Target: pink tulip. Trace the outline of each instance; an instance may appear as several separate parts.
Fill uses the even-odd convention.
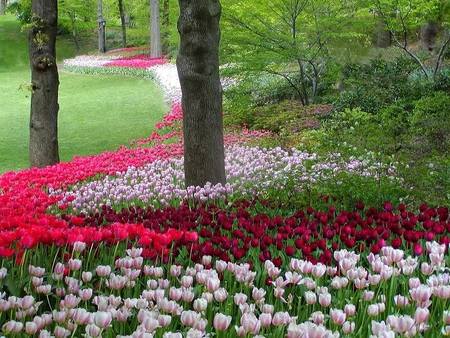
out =
[[[330,314],[329,312],[330,317],[334,324],[338,325],[342,325],[346,320],[346,315],[344,311],[340,309],[339,309],[334,308],[330,309]]]
[[[104,329],[109,326],[112,320],[112,316],[111,312],[99,311],[94,314],[94,316],[93,321],[95,325],[102,329]]]
[[[207,309],[208,303],[206,299],[200,298],[196,298],[193,303],[193,307],[196,312],[201,312],[206,310]]]
[[[374,317],[378,315],[379,313],[379,309],[377,305],[375,304],[370,304],[367,309],[367,314],[372,317]]]
[[[220,280],[217,278],[209,278],[206,283],[206,285],[207,289],[211,292],[213,292],[219,289],[220,285]]]
[[[55,338],[64,338],[70,335],[71,333],[70,331],[60,326],[56,326],[53,332],[55,336]]]
[[[181,321],[184,325],[188,326],[193,327],[196,322],[200,320],[200,314],[199,314],[194,311],[188,310],[181,312]]]
[[[182,277],[180,282],[183,287],[187,288],[192,286],[193,282],[193,278],[194,277],[185,275],[185,276]],[[219,282],[220,284],[220,279]]]
[[[159,321],[156,319],[152,317],[149,317],[145,318],[142,324],[146,332],[153,332],[156,328],[160,327]]]
[[[321,311],[316,311],[312,313],[310,319],[311,320],[316,324],[322,324],[324,321],[325,316],[324,315]]]
[[[218,290],[214,291],[213,295],[215,300],[220,303],[225,301],[227,299],[228,295],[228,293],[225,288],[219,288]]]
[[[96,267],[96,272],[99,277],[105,277],[109,275],[110,275],[111,271],[111,267],[109,266],[103,266],[101,265]]]
[[[351,322],[347,321],[343,323],[342,328],[343,333],[346,333],[344,334],[349,335],[353,333],[355,329],[355,322]]]
[[[162,327],[166,327],[167,326],[171,323],[172,317],[173,316],[167,315],[161,315],[161,313],[158,317],[158,321],[160,326]]]
[[[90,313],[86,310],[82,308],[78,308],[74,310],[72,318],[74,322],[78,325],[85,325],[91,322],[91,313]]]
[[[332,298],[331,294],[327,293],[328,294],[320,294],[319,297],[319,304],[323,307],[327,307],[331,304],[331,300]]]
[[[317,301],[317,297],[316,293],[315,293],[311,291],[306,291],[304,295],[305,302],[309,305],[312,305],[316,303]]]
[[[38,327],[36,323],[34,322],[26,322],[25,325],[25,332],[29,335],[33,335],[38,331]]]
[[[430,313],[429,309],[427,308],[425,308],[417,307],[414,315],[414,319],[417,325],[418,324],[425,323],[429,319]]]
[[[261,327],[269,327],[272,323],[272,314],[270,313],[264,313],[264,312],[260,314],[259,318],[260,324],[261,322]]]
[[[260,330],[261,324],[257,317],[252,313],[244,313],[241,318],[241,324],[245,332],[252,334],[258,334]]]
[[[216,330],[221,331],[226,331],[231,322],[232,318],[231,316],[228,316],[221,313],[216,313],[213,319],[213,326]]]
[[[288,325],[291,319],[289,313],[287,312],[276,312],[273,316],[272,323],[273,325],[278,326]]]

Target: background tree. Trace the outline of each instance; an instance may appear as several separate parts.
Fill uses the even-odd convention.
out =
[[[93,2],[90,0],[59,0],[58,5],[58,26],[60,30],[65,31],[66,29],[70,31],[76,48],[78,50],[80,49],[79,42],[79,35],[81,31],[88,31],[93,27],[92,23],[95,18],[91,14],[95,9]]]
[[[97,3],[97,12],[98,32],[98,48],[99,52],[103,53],[106,52],[105,30],[105,22],[103,16],[103,4],[102,0],[98,0]]]
[[[58,11],[57,0],[32,0],[30,31],[29,34],[29,55],[31,71],[31,85],[32,93],[31,97],[29,154],[31,167],[44,167],[59,162],[58,139],[58,113],[59,109],[58,100],[58,95],[59,79],[56,60],[57,15]]]
[[[429,1],[413,0],[401,0],[397,1],[383,0],[374,0],[371,4],[377,13],[381,20],[385,22],[392,38],[393,43],[414,60],[419,66],[425,76],[428,80],[432,80],[439,72],[441,67],[450,42],[450,34],[448,34],[450,22],[450,5],[448,0],[433,0]],[[412,45],[413,38],[420,29],[427,31],[421,36],[426,49],[430,51],[437,49],[436,56],[434,62],[434,67],[430,69],[425,65],[424,60]],[[442,27],[440,43],[437,43],[437,25]]]
[[[159,0],[150,0],[150,57],[161,57],[162,55],[161,37],[160,28],[160,15]]]
[[[122,47],[125,48],[126,48],[126,18],[124,9],[123,4],[123,0],[118,0],[119,13],[121,22],[122,36]]]
[[[184,145],[184,165],[186,186],[202,186],[209,182],[213,184],[220,183],[224,184],[226,180],[225,172],[223,134],[222,109],[222,89],[219,76],[219,51],[220,33],[219,22],[221,14],[221,6],[219,0],[179,0],[180,13],[178,23],[178,29],[180,37],[180,43],[177,66],[182,92],[183,125]]]
[[[361,19],[355,20],[358,9],[353,1],[338,1],[278,0],[255,0],[250,2],[242,0],[230,3],[225,19],[229,26],[226,31],[230,36],[226,44],[229,48],[224,54],[232,55],[230,62],[237,62],[241,65],[240,72],[250,69],[259,72],[264,71],[281,76],[290,84],[299,100],[305,105],[314,103],[322,76],[332,55],[333,46],[339,45],[341,55],[344,45],[348,45],[352,39],[364,41],[364,37],[359,28],[363,21]]]
[[[6,0],[0,0],[0,15],[5,15],[6,4]]]

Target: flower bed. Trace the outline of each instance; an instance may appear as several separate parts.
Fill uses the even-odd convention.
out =
[[[423,205],[416,211],[404,205],[365,206],[361,201],[351,210],[339,210],[333,205],[335,196],[323,195],[320,207],[297,205],[297,195],[306,195],[310,187],[338,184],[340,180],[354,177],[397,185],[396,163],[380,163],[370,154],[349,160],[336,153],[321,156],[297,150],[265,149],[256,145],[270,133],[236,130],[226,133],[228,185],[224,186],[185,187],[183,183],[181,122],[182,112],[175,93],[172,109],[149,138],[134,141],[129,147],[44,168],[5,173],[0,177],[0,324],[2,332],[9,337],[35,336],[44,337],[201,337],[205,336],[314,337],[404,337],[450,335],[448,251],[450,225],[448,208]],[[154,66],[160,70],[170,65]]]

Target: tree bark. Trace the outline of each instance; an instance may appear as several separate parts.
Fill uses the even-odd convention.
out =
[[[169,42],[168,43],[169,31],[170,22],[169,11],[169,0],[163,0],[163,5],[162,24],[163,28],[162,47],[162,52],[168,52]]]
[[[44,167],[59,162],[58,137],[58,113],[59,109],[58,96],[59,79],[56,61],[57,7],[57,0],[32,0],[32,5],[31,26],[29,36],[29,54],[31,73],[31,85],[32,93],[31,97],[30,124],[29,158],[31,167]]]
[[[120,15],[122,32],[122,47],[125,48],[126,48],[126,21],[125,14],[123,8],[123,0],[118,0],[119,11]]]
[[[162,57],[161,39],[160,28],[160,19],[159,4],[159,0],[150,0],[150,45],[151,50],[150,55],[152,57]]]
[[[0,15],[5,15],[6,4],[6,0],[0,0]]]
[[[98,0],[97,5],[98,28],[98,44],[99,52],[101,53],[105,53],[106,51],[105,30],[105,22],[103,19],[103,11],[102,0]]]
[[[392,41],[391,37],[391,33],[387,27],[385,21],[381,20],[380,19],[378,23],[377,40],[377,47],[384,48],[391,46]]]
[[[436,41],[438,30],[438,26],[435,22],[431,21],[428,21],[428,25],[421,27],[420,32],[420,44],[422,48],[426,51],[430,53],[434,52],[436,47]]]
[[[178,31],[180,35],[180,46],[177,61],[177,67],[182,93],[184,148],[184,165],[186,186],[203,186],[208,182],[214,184],[226,182],[224,156],[222,109],[222,88],[219,75],[219,61],[218,54],[219,50],[220,34],[219,22],[221,13],[221,6],[219,0],[179,0],[180,13],[178,21]]]

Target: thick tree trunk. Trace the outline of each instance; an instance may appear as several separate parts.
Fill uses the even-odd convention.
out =
[[[428,25],[426,26],[421,27],[420,32],[420,44],[422,48],[426,51],[431,53],[435,51],[436,47],[436,41],[438,30],[438,26],[435,22],[431,21],[428,21]]]
[[[382,20],[379,20],[378,24],[377,39],[377,47],[384,48],[391,46],[392,41],[391,38],[391,33],[387,27],[386,26],[386,22]]]
[[[0,15],[5,15],[6,4],[6,0],[0,0]]]
[[[161,57],[162,55],[161,41],[160,26],[159,0],[150,0],[150,38],[151,36],[150,43],[150,50],[151,48],[150,57]]]
[[[123,8],[123,0],[118,0],[119,11],[120,15],[122,32],[122,47],[125,48],[126,48],[126,21],[125,14]]]
[[[178,21],[178,29],[180,36],[180,46],[177,61],[177,66],[182,92],[183,125],[184,143],[184,165],[186,186],[202,186],[209,182],[214,184],[226,182],[224,159],[223,128],[222,115],[222,89],[219,74],[218,50],[220,39],[220,32],[219,23],[221,12],[221,6],[219,0],[179,0],[180,14]]]
[[[29,155],[31,167],[44,167],[59,162],[58,139],[58,113],[59,109],[58,100],[58,94],[59,80],[56,59],[57,12],[57,0],[32,0],[32,7],[31,24],[29,36],[29,55],[31,71],[31,86],[33,91],[31,97]]]

